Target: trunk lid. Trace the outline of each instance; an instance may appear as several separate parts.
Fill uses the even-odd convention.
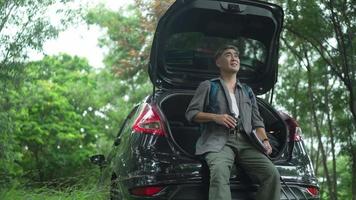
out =
[[[237,46],[240,51],[241,68],[238,74],[239,80],[250,85],[256,94],[263,94],[272,88],[276,82],[277,74],[279,39],[283,21],[283,11],[279,6],[265,2],[256,1],[240,0],[219,1],[215,0],[177,0],[167,11],[158,22],[153,42],[150,56],[149,71],[150,78],[152,82],[156,87],[166,89],[195,89],[201,81],[218,76],[219,72],[215,65],[213,57],[217,48],[224,44],[232,44]]]

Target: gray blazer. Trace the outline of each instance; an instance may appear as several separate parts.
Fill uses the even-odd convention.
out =
[[[235,91],[235,95],[237,102],[240,114],[239,120],[241,120],[243,128],[246,133],[250,133],[254,129],[258,127],[264,127],[263,119],[260,115],[255,97],[253,94],[253,102],[250,98],[247,93],[243,91],[241,83],[237,81],[237,86]],[[202,124],[202,133],[196,144],[196,155],[201,155],[207,152],[219,152],[228,140],[229,130],[224,126],[218,124],[214,122],[210,122]],[[206,80],[201,83],[198,87],[186,111],[186,117],[188,121],[192,122],[194,118],[198,112],[206,112],[205,108],[209,103],[209,94],[211,85],[210,80]],[[225,94],[229,97],[228,89],[221,78],[217,78],[222,86],[223,86],[223,90],[219,89],[217,93],[217,100],[219,108],[216,114],[228,114],[232,113],[231,105],[231,99],[229,98],[226,99]]]

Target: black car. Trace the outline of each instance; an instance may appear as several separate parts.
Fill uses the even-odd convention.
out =
[[[223,44],[232,44],[238,46],[240,51],[241,67],[237,78],[251,87],[258,96],[264,94],[273,88],[277,78],[277,73],[279,38],[283,22],[283,11],[279,6],[265,2],[249,0],[177,0],[168,10],[160,20],[158,24],[152,46],[149,64],[149,76],[155,88],[153,94],[147,97],[129,113],[117,136],[112,149],[106,159],[104,155],[96,155],[91,157],[92,162],[99,165],[102,170],[101,182],[110,181],[110,199],[208,199],[209,170],[202,159],[194,155],[195,143],[200,134],[199,124],[190,123],[185,118],[185,111],[199,83],[205,80],[218,76],[218,70],[213,60],[213,55],[216,49]],[[309,158],[305,150],[301,136],[301,129],[295,120],[286,114],[275,110],[269,103],[258,97],[259,109],[265,123],[266,129],[273,148],[273,152],[270,157],[281,174],[282,188],[282,194],[281,199],[319,199],[319,187]],[[238,166],[231,176],[232,199],[253,199],[259,186],[251,181]]]

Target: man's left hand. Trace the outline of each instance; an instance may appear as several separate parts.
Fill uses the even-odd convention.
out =
[[[263,143],[266,150],[266,152],[269,156],[272,152],[272,148],[268,140],[265,140]]]

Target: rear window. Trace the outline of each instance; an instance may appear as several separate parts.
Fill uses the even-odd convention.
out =
[[[262,67],[266,60],[267,50],[263,43],[254,39],[241,37],[233,38],[226,38],[210,36],[207,36],[199,32],[184,32],[182,33],[176,33],[170,36],[166,42],[164,56],[165,66],[167,70],[172,72],[183,71],[203,71],[208,73],[217,72],[218,70],[215,65],[214,58],[215,51],[224,44],[231,44],[237,46],[240,53],[241,71],[248,72],[258,72],[260,67]]]

